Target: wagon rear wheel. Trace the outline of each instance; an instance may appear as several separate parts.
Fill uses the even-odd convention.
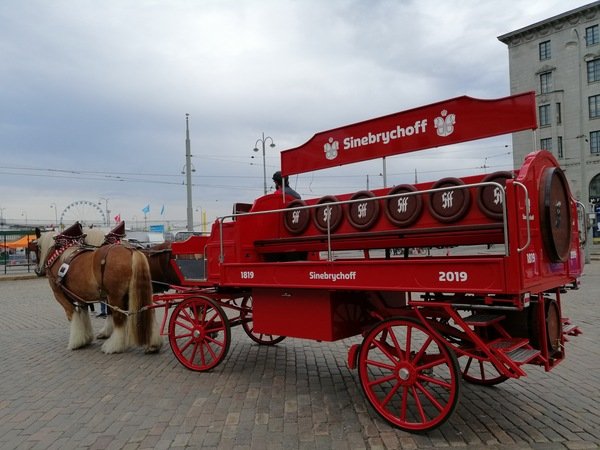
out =
[[[210,299],[205,297],[191,297],[179,304],[172,313],[169,324],[169,342],[172,350],[179,362],[189,369],[196,371],[204,371],[212,369],[220,363],[227,354],[231,342],[230,328],[227,317],[220,306]]]
[[[457,359],[443,341],[434,336],[417,320],[406,318],[390,318],[378,323],[366,335],[361,346],[358,360],[360,381],[364,392],[372,406],[380,416],[393,425],[406,431],[423,432],[441,425],[453,412],[458,402],[460,381]]]
[[[256,333],[254,330],[252,316],[252,296],[248,296],[243,299],[241,306],[242,308],[242,327],[250,339],[261,345],[274,345],[284,340],[287,337],[261,333]]]
[[[490,362],[484,359],[478,359],[474,357],[468,356],[461,359],[461,370],[463,379],[467,382],[473,384],[485,386],[491,386],[499,384],[507,380],[508,377],[500,373],[496,367]]]

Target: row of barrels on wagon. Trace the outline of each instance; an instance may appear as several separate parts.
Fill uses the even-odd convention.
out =
[[[374,226],[383,212],[391,224],[401,228],[410,226],[418,220],[424,209],[423,196],[414,185],[403,184],[391,188],[384,196],[395,196],[379,200],[372,192],[364,190],[357,192],[350,198],[351,202],[340,204],[337,197],[330,195],[318,199],[316,208],[296,209],[307,205],[303,200],[294,200],[286,207],[290,210],[284,213],[284,226],[290,233],[295,235],[303,233],[311,221],[320,232],[327,233],[328,228],[332,233],[340,226],[345,215],[351,226],[360,231],[367,230]],[[428,198],[427,207],[432,217],[443,224],[453,223],[462,219],[467,213],[471,205],[471,190],[465,186],[465,182],[458,178],[448,177],[437,181],[426,194]],[[478,187],[476,194],[477,205],[483,214],[493,220],[503,220],[503,194],[497,185],[486,184]],[[512,178],[512,172],[494,172],[483,178],[482,182],[493,182],[504,186],[507,179]]]

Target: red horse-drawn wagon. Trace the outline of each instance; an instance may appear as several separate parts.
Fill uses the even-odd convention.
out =
[[[212,369],[224,359],[230,345],[230,327],[240,325],[259,344],[275,344],[287,336],[328,342],[362,335],[362,341],[352,339],[348,355],[348,367],[358,370],[361,386],[372,407],[388,422],[406,431],[426,431],[442,424],[457,406],[461,380],[488,386],[525,375],[524,366],[531,363],[550,370],[564,359],[566,336],[580,332],[562,316],[561,303],[566,286],[576,286],[582,267],[580,218],[583,207],[572,198],[566,178],[554,157],[547,150],[530,153],[518,170],[328,196],[303,201],[277,193],[258,198],[252,205],[236,204],[234,214],[217,219],[210,235],[173,243],[170,264],[179,279],[178,286],[153,298],[155,306],[176,307],[162,323],[176,357],[187,368],[200,371]],[[281,153],[283,176],[403,153],[536,128],[534,93],[486,101],[462,97],[317,134],[304,145]]]

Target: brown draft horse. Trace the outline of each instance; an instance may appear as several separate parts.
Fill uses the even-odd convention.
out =
[[[173,286],[181,285],[179,278],[171,264],[172,252],[170,241],[165,243],[157,244],[147,248],[140,248],[140,250],[147,257],[150,269],[152,281],[152,288],[154,293],[159,293],[167,291]]]
[[[93,331],[88,310],[88,303],[104,301],[112,311],[98,337],[107,339],[102,346],[102,351],[106,353],[119,353],[125,351],[132,343],[143,347],[149,353],[160,351],[162,339],[159,333],[152,308],[148,308],[152,301],[152,293],[149,267],[145,256],[139,251],[117,244],[110,244],[94,249],[90,249],[76,245],[67,245],[57,249],[53,233],[39,233],[37,241],[40,257],[37,264],[46,266],[46,275],[56,299],[62,305],[71,324],[68,349],[78,349],[93,342]]]

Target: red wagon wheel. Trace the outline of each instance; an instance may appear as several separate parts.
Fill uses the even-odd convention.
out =
[[[274,345],[282,341],[287,337],[281,336],[254,332],[252,317],[252,297],[249,296],[244,298],[241,305],[242,309],[242,327],[250,339],[261,345]]]
[[[371,329],[365,337],[361,346],[358,360],[360,381],[364,392],[372,406],[380,416],[393,425],[403,430],[417,432],[430,430],[442,424],[453,412],[458,402],[460,381],[458,377],[459,370],[456,356],[451,352],[443,341],[434,336],[418,321],[408,318],[391,318],[380,322]]]
[[[474,357],[468,356],[460,359],[461,365],[462,378],[467,382],[473,384],[485,386],[491,386],[499,384],[507,380],[508,377],[499,372],[495,365],[489,361],[482,355],[482,359],[478,359]]]
[[[220,363],[227,354],[231,342],[230,328],[227,318],[221,307],[212,300],[205,297],[190,297],[178,305],[173,312],[169,324],[169,340],[171,348],[179,362],[189,369],[196,371],[204,371],[212,369]]]

